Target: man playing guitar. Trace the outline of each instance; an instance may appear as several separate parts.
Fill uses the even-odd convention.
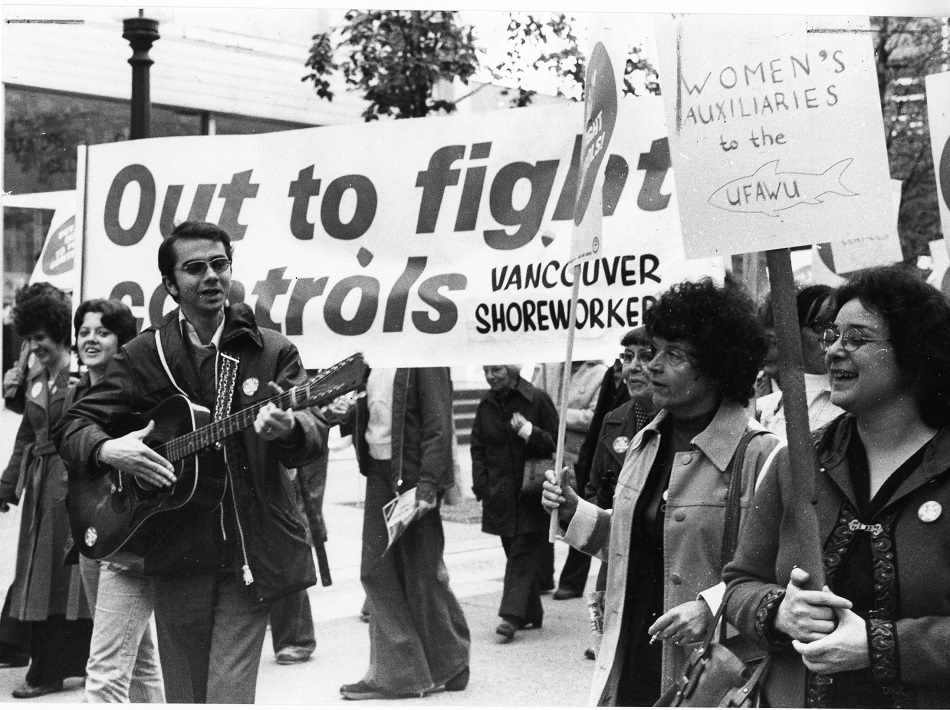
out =
[[[291,483],[280,467],[293,468],[315,461],[325,449],[327,425],[317,406],[291,411],[267,401],[259,410],[251,427],[213,443],[193,458],[198,487],[208,483],[210,504],[180,516],[145,554],[145,571],[154,578],[156,627],[168,703],[254,703],[257,674],[269,612],[273,600],[316,584],[316,574],[303,523],[295,506]],[[136,413],[148,411],[174,395],[185,395],[191,403],[208,408],[216,421],[307,380],[296,348],[281,333],[257,326],[251,309],[243,304],[226,306],[230,290],[232,249],[229,235],[214,224],[188,221],[176,227],[159,248],[158,261],[165,288],[180,307],[121,348],[102,380],[68,411],[54,433],[62,456],[80,476],[95,476],[107,469],[119,470],[118,485],[141,486],[143,496],[171,489],[184,472],[147,444],[155,423],[113,439],[115,432]],[[90,526],[85,543],[93,543],[96,529]]]

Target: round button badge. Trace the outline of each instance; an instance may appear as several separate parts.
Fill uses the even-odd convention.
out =
[[[928,501],[921,505],[918,511],[918,516],[921,521],[925,523],[930,523],[936,521],[942,513],[942,507],[937,501]]]
[[[625,453],[629,449],[630,443],[630,439],[625,436],[618,436],[613,442],[612,446],[614,451],[619,454]]]

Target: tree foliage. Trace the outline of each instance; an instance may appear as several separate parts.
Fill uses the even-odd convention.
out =
[[[420,117],[439,112],[452,113],[456,102],[433,97],[433,90],[440,81],[452,81],[457,78],[465,84],[478,67],[477,51],[471,27],[459,25],[456,13],[449,11],[418,11],[400,10],[366,11],[350,10],[346,15],[346,25],[315,35],[305,66],[311,71],[301,80],[313,82],[318,96],[329,101],[334,98],[329,77],[341,70],[345,83],[360,93],[369,104],[362,114],[366,122],[386,117],[402,118]]]
[[[501,85],[512,86],[516,93],[511,102],[514,107],[528,106],[537,91],[530,88],[541,77],[554,84],[556,95],[576,100],[583,100],[586,60],[573,27],[576,19],[563,13],[536,14],[508,12],[507,49],[504,60],[491,67],[492,78]],[[638,46],[629,46],[623,75],[624,95],[642,96],[648,94],[660,95],[659,73]]]

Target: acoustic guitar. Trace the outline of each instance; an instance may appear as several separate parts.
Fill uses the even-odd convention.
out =
[[[355,354],[310,378],[307,382],[218,420],[212,421],[210,411],[180,394],[168,398],[146,413],[130,417],[142,428],[154,420],[154,430],[143,442],[174,465],[176,481],[171,487],[150,486],[116,468],[104,467],[103,472],[84,480],[71,476],[66,500],[73,539],[82,554],[93,559],[102,559],[122,549],[140,555],[146,555],[176,523],[186,517],[213,510],[221,504],[227,485],[227,472],[223,454],[223,440],[252,426],[260,409],[268,402],[280,408],[296,410],[326,404],[338,397],[365,385],[368,369],[361,354]]]

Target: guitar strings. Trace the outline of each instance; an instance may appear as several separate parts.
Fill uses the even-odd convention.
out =
[[[292,405],[298,392],[305,389],[307,394],[303,401],[308,402],[312,399],[310,406],[320,400],[326,401],[336,396],[338,391],[343,390],[352,384],[348,382],[338,384],[325,390],[317,396],[310,395],[310,388],[322,382],[357,359],[357,354],[319,373],[306,382],[291,389],[256,403],[241,411],[210,423],[194,431],[155,447],[155,451],[171,462],[178,460],[210,446],[224,438],[251,425],[262,407],[269,403],[277,403],[281,410]]]

